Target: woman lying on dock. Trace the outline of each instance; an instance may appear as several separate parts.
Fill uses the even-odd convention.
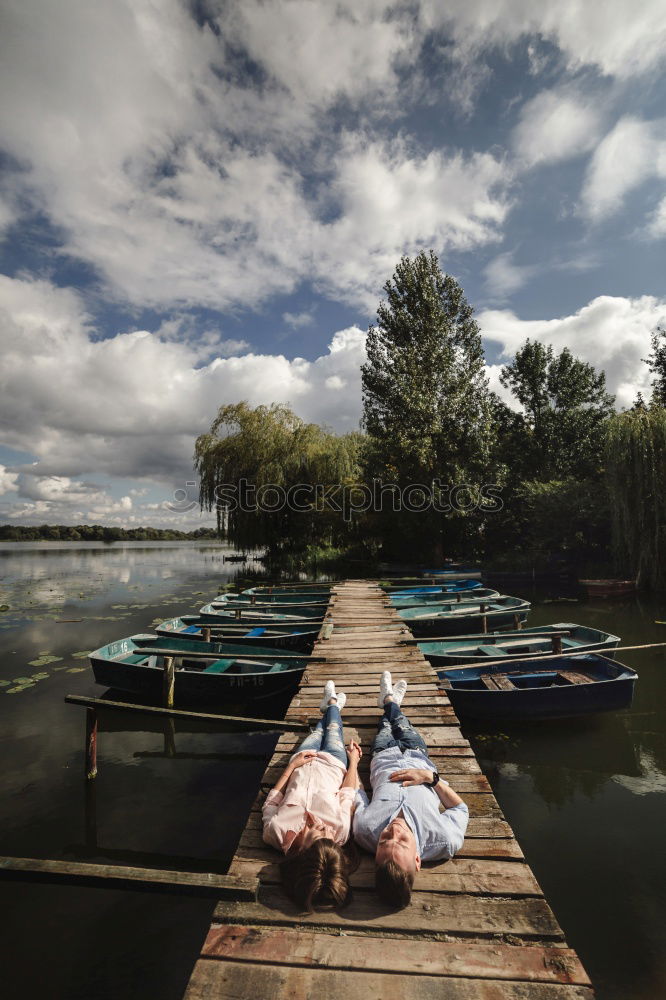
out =
[[[350,875],[358,865],[358,858],[343,846],[349,839],[353,804],[358,786],[358,762],[362,755],[360,746],[351,740],[347,753],[344,746],[341,711],[346,701],[346,695],[335,691],[334,681],[328,680],[320,706],[322,716],[313,732],[303,741],[265,801],[262,812],[264,841],[288,855],[280,867],[283,887],[292,900],[309,911],[316,905],[344,906],[351,900]]]

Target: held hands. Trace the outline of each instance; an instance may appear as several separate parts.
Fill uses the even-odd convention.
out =
[[[362,750],[359,744],[355,740],[350,740],[347,750],[350,762],[354,762],[358,763],[362,756]]]
[[[404,787],[413,785],[428,784],[432,782],[434,776],[433,771],[426,769],[420,769],[412,768],[410,769],[404,769],[397,771],[390,776],[390,781],[395,782],[400,782]]]

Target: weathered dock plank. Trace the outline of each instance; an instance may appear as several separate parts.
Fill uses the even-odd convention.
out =
[[[261,816],[264,793],[257,794],[229,872],[242,880],[259,880],[257,900],[220,900],[188,987],[185,1000],[226,1000],[269,996],[273,1000],[331,1000],[391,996],[392,1000],[547,1000],[593,1000],[589,980],[575,952],[567,947],[564,936],[502,812],[434,672],[415,644],[403,644],[410,634],[375,582],[355,581],[336,585],[314,653],[325,660],[310,663],[285,720],[317,719],[322,686],[330,676],[349,697],[344,711],[345,737],[358,739],[365,751],[358,772],[368,788],[369,748],[380,715],[377,701],[378,675],[387,668],[410,683],[404,705],[412,722],[422,731],[435,763],[469,805],[470,819],[464,846],[454,859],[427,864],[417,873],[410,907],[396,912],[383,905],[374,892],[374,860],[365,854],[351,880],[355,895],[346,909],[305,914],[289,901],[280,885],[280,855],[263,842]],[[261,782],[264,790],[272,785],[299,744],[297,733],[282,733]]]

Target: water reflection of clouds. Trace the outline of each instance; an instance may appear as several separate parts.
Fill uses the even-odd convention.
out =
[[[640,776],[614,775],[612,780],[634,794],[639,796],[666,792],[666,774],[659,768],[653,755],[647,750],[639,749],[639,760],[641,772]]]

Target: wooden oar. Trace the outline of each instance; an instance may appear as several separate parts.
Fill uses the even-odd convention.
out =
[[[425,644],[433,642],[456,642],[467,639],[481,639],[486,640],[481,644],[495,644],[499,640],[508,641],[513,637],[528,640],[534,638],[549,638],[555,636],[567,636],[572,634],[572,628],[568,630],[541,632],[530,632],[526,630],[520,630],[498,634],[478,633],[467,635],[450,635],[437,638],[424,637],[419,639],[413,638],[400,640],[400,644]]]
[[[130,655],[137,655],[145,653],[149,655],[159,655],[172,656],[178,658],[190,657],[199,658],[218,659],[253,660],[272,659],[276,660],[307,659],[308,663],[326,661],[326,657],[310,657],[305,654],[299,654],[295,653],[283,654],[277,651],[273,653],[249,654],[233,654],[215,653],[204,651],[191,651],[143,646],[138,646]]]
[[[612,657],[604,656],[603,652],[594,650],[586,651],[577,650],[566,653],[540,655],[537,657],[540,662],[551,659],[559,659],[563,657],[594,655],[598,655],[606,659],[613,659]],[[520,660],[508,660],[504,658],[496,660],[484,660],[479,663],[471,664],[469,666],[486,668],[487,666],[500,665],[507,666],[507,669],[515,669],[515,664]],[[612,652],[614,653],[633,650],[637,650],[654,648],[666,646],[666,642],[661,643],[645,644],[620,647],[616,647]],[[465,669],[461,666],[453,666],[449,669]],[[526,660],[535,658],[532,657],[525,657]]]

